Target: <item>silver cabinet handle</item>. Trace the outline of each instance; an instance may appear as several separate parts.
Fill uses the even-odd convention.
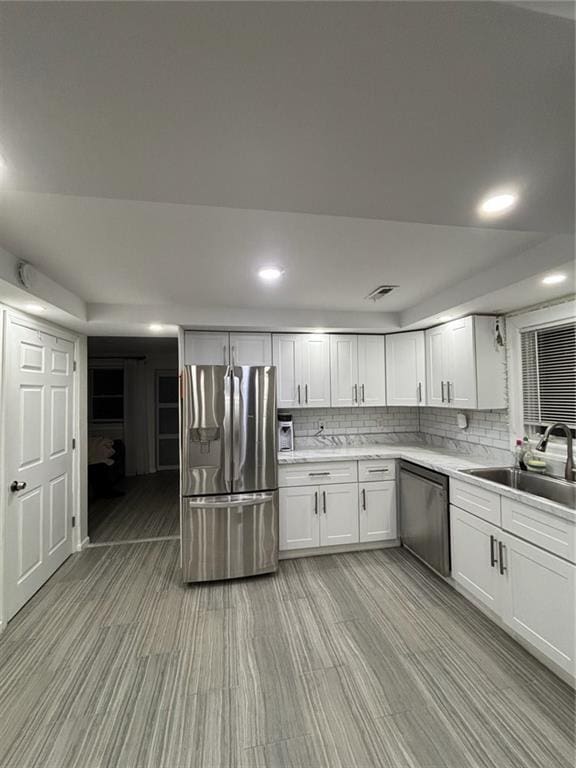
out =
[[[499,570],[501,575],[504,575],[507,570],[507,567],[504,562],[504,553],[506,549],[505,545],[501,542],[498,542],[499,554],[499,566],[500,566]]]
[[[309,472],[308,475],[312,477],[315,476],[330,476],[331,473],[328,471],[323,471],[319,472]]]
[[[297,386],[297,398],[298,404],[301,404],[301,387],[299,383]]]
[[[363,383],[361,386],[361,400],[364,405],[365,402],[365,386]]]
[[[358,385],[356,384],[354,385],[353,386],[353,402],[357,404],[358,402]]]
[[[365,512],[366,508],[366,491],[364,487],[362,490],[362,508]]]
[[[315,491],[314,498],[315,496],[314,507],[314,513],[317,517],[318,513],[318,491]]]
[[[495,567],[498,561],[497,554],[496,556],[495,551],[496,539],[492,534],[490,537],[490,563],[492,568]]]
[[[369,474],[376,473],[386,472],[389,471],[389,468],[388,468],[384,467],[386,468],[370,469],[368,471]]]
[[[444,381],[441,381],[441,400],[443,404],[445,401],[445,394],[444,389],[445,385]]]
[[[323,498],[323,512],[326,516],[327,512],[327,508],[326,491],[324,491],[322,492]]]
[[[305,384],[305,403],[308,404],[308,384]]]
[[[450,403],[451,401],[450,391],[451,383],[452,382],[448,381],[446,382],[447,392],[447,402]]]
[[[420,382],[418,383],[417,392],[417,399],[418,403],[421,403],[422,401],[422,383]]]

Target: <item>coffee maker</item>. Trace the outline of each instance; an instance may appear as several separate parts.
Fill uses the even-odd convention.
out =
[[[278,451],[294,451],[294,428],[291,414],[278,414]]]

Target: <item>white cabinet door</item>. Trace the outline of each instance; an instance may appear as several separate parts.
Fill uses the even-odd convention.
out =
[[[320,543],[319,522],[319,490],[317,486],[310,486],[306,487],[297,487],[281,488],[279,495],[279,550],[300,549],[318,547]]]
[[[229,364],[229,336],[228,332],[221,332],[185,331],[184,336],[184,364],[191,365],[225,365]]]
[[[303,391],[301,396],[303,407],[330,407],[330,337],[326,334],[305,334],[300,337],[302,368],[302,379]]]
[[[320,486],[320,546],[327,546],[357,543],[359,539],[358,500],[357,483],[348,483],[329,486]]]
[[[444,328],[447,353],[445,378],[447,382],[446,398],[450,407],[457,408],[477,408],[476,359],[474,336],[474,321],[472,317],[465,317],[460,320],[450,321]]]
[[[425,331],[426,349],[426,380],[427,402],[428,406],[445,407],[448,405],[446,399],[447,349],[445,326],[438,326]]]
[[[232,365],[237,365],[268,366],[272,364],[272,350],[271,335],[266,333],[230,333],[230,359]]]
[[[391,481],[363,483],[359,488],[359,528],[360,542],[366,542],[393,539],[397,539],[397,527],[396,504],[395,482]]]
[[[425,355],[425,344],[424,331],[414,331],[416,332],[394,334],[386,336],[386,370],[387,392],[387,406],[421,406],[426,404]]]
[[[575,566],[552,554],[510,535],[501,533],[500,538],[504,545],[503,551],[505,574],[502,578],[503,600],[503,619],[510,628],[570,674],[574,675],[576,639],[575,634],[576,615]]]
[[[303,404],[303,395],[301,379],[301,372],[302,368],[301,361],[301,336],[296,334],[291,335],[285,334],[273,335],[273,363],[276,367],[277,391],[277,408],[298,407]]]
[[[358,337],[354,335],[330,335],[330,342],[331,399],[331,406],[336,407],[346,407],[357,406],[359,402],[358,375]]]
[[[501,534],[500,529],[452,505],[450,505],[451,535],[452,577],[478,600],[495,612],[500,614],[502,590],[498,565],[498,540]]]
[[[358,380],[360,387],[360,406],[386,406],[386,379],[385,356],[385,337],[374,335],[358,336]]]

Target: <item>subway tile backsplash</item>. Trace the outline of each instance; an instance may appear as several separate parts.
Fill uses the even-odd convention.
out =
[[[279,412],[293,414],[296,447],[304,448],[329,444],[348,445],[370,443],[409,442],[424,442],[433,446],[477,456],[504,463],[511,462],[508,410],[480,411],[462,411],[468,417],[468,427],[464,429],[458,428],[456,418],[459,411],[439,408],[393,407],[371,407],[365,408],[290,409]],[[322,422],[325,426],[321,436],[316,436]]]

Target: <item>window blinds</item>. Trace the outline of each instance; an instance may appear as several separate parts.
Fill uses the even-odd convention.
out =
[[[572,322],[567,324],[522,332],[521,337],[522,369],[522,381],[524,420],[525,425],[540,426],[562,421],[572,428],[576,428],[576,323]]]

